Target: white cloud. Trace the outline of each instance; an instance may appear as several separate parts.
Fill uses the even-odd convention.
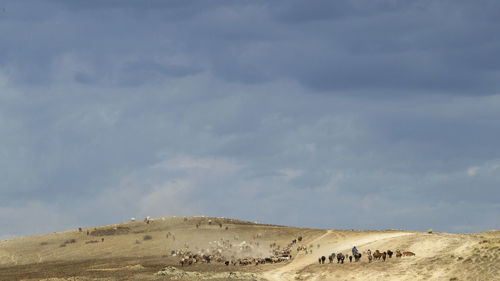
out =
[[[500,164],[493,164],[491,165],[489,170],[492,171],[496,171],[494,170],[500,169]]]
[[[497,161],[489,161],[480,165],[474,166],[469,167],[466,172],[468,176],[474,176],[478,175],[480,171],[484,172],[485,173],[490,173],[494,172],[499,169],[500,169],[500,163],[499,165]]]
[[[282,169],[280,171],[286,181],[289,181],[294,179],[302,175],[303,173],[303,171],[302,170],[292,169]]]
[[[185,171],[202,171],[205,173],[215,174],[220,173],[235,173],[243,167],[237,164],[233,161],[227,159],[219,158],[196,158],[188,156],[180,156],[172,159],[166,160],[154,165],[153,168],[158,169],[176,170]]]
[[[138,201],[139,213],[140,216],[155,216],[160,217],[175,215],[193,215],[200,212],[197,208],[197,204],[191,201],[189,194],[195,187],[194,183],[187,180],[182,180],[178,181],[174,181],[166,182],[155,185],[149,193],[143,195]]]
[[[346,176],[345,173],[341,172],[336,172],[338,173],[333,173],[333,175],[331,176],[329,181],[324,185],[318,187],[318,190],[323,191],[336,191],[339,187],[339,183],[343,180],[344,180]]]
[[[477,175],[478,171],[479,173],[480,167],[476,166],[471,166],[473,167],[469,167],[467,170],[467,174],[470,176],[474,176]]]

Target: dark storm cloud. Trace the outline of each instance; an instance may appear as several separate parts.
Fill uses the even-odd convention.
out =
[[[116,71],[118,58],[140,56],[139,65],[154,64],[158,57],[166,54],[190,57],[194,60],[180,67],[210,70],[227,81],[257,83],[281,78],[294,79],[313,90],[339,94],[388,95],[405,95],[409,90],[447,94],[476,95],[495,94],[499,85],[496,73],[500,63],[496,51],[500,42],[495,35],[499,22],[493,15],[500,5],[489,0],[475,4],[444,1],[416,2],[364,1],[304,1],[242,2],[237,3],[224,1],[213,2],[157,1],[138,2],[134,1],[49,1],[38,10],[39,17],[26,18],[33,13],[29,5],[16,4],[16,9],[10,10],[27,29],[31,23],[36,25],[36,32],[28,36],[18,36],[11,46],[4,49],[7,62],[24,69],[18,74],[24,82],[45,82],[49,77],[34,74],[49,66],[54,58],[64,52],[74,52],[87,55],[90,64],[103,71],[99,76]],[[147,72],[140,68],[128,70],[131,75],[164,75],[164,68],[150,67]],[[82,73],[75,75],[78,82],[92,82],[91,76]],[[130,80],[130,85],[140,84],[144,79],[137,81]],[[35,39],[39,44],[27,44]]]
[[[343,5],[338,1],[324,5],[320,1],[300,2],[296,5],[285,5],[285,9],[276,9],[278,14],[284,13],[286,21],[292,30],[305,35],[292,37],[299,39],[303,42],[291,42],[286,45],[301,47],[281,48],[290,55],[282,55],[284,60],[294,60],[287,69],[293,72],[289,74],[314,89],[327,91],[331,90],[344,91],[368,90],[374,92],[390,91],[392,95],[405,95],[400,91],[409,89],[463,94],[495,94],[498,88],[495,72],[499,65],[495,50],[499,43],[494,35],[498,20],[489,16],[483,17],[482,12],[491,13],[476,8],[482,4],[474,3],[475,12],[469,12],[469,7],[441,1],[412,3],[392,5],[378,1],[373,5],[351,1]],[[499,10],[498,4],[489,1],[488,7],[494,10]],[[335,14],[340,10],[341,16]],[[294,13],[301,17],[293,17]]]
[[[92,225],[114,223],[127,217],[204,214],[310,227],[426,229],[430,227],[443,231],[477,231],[498,227],[498,188],[500,121],[498,36],[500,5],[495,1],[178,1],[109,1],[5,1],[5,11],[0,13],[0,177],[0,225],[10,225],[0,235],[25,234],[35,231],[12,222],[12,217],[34,213],[53,218],[48,226],[38,226],[36,232],[73,227],[75,223]],[[358,212],[332,213],[332,206],[347,210],[358,205]],[[292,205],[301,212],[289,212]]]

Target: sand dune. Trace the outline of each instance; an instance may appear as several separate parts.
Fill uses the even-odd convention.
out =
[[[0,280],[83,280],[280,280],[500,280],[500,230],[473,234],[428,233],[397,230],[371,231],[357,231],[310,229],[260,224],[221,218],[194,217],[154,219],[149,225],[142,221],[95,227],[90,227],[45,235],[16,238],[0,242]],[[246,257],[267,257],[272,255],[270,244],[276,243],[282,249],[299,236],[304,238],[292,247],[292,259],[279,263],[241,266],[212,262],[180,267],[180,256],[172,256],[172,251],[180,250],[196,252],[209,251],[218,251],[228,260]],[[382,251],[399,249],[414,252],[417,256],[388,259],[369,263],[365,255],[357,262],[334,263],[318,264],[318,257],[340,252],[348,255],[355,244],[361,252],[378,249]],[[297,246],[305,246],[309,251],[296,251]]]

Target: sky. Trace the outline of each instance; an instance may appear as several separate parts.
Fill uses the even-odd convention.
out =
[[[106,0],[70,1],[56,0],[0,1],[0,239],[123,222],[131,218],[205,215],[292,226],[339,229],[399,229],[453,232],[477,232],[500,228],[500,16],[500,2],[493,0],[466,1],[318,0],[262,1]]]

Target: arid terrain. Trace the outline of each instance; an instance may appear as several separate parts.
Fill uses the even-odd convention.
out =
[[[170,217],[95,227],[88,227],[44,235],[14,238],[0,242],[0,280],[48,280],[52,281],[75,280],[85,281],[124,280],[336,280],[500,280],[500,230],[469,234],[432,233],[397,230],[363,231],[310,229],[260,224],[222,218],[194,217]],[[405,256],[369,261],[367,251],[373,252],[378,249],[382,252],[390,251],[412,252],[416,256]],[[343,264],[337,262],[336,257],[331,264],[328,258],[332,253],[350,256],[353,245],[357,247],[362,256],[359,262],[344,260]],[[323,265],[317,261],[321,256],[327,257]]]

